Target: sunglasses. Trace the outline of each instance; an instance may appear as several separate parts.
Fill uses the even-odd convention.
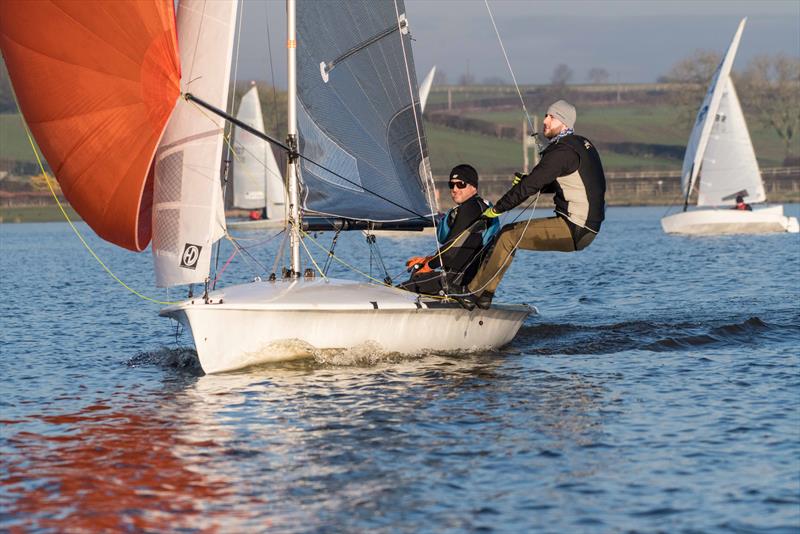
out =
[[[448,186],[451,190],[455,188],[462,189],[466,188],[468,184],[462,181],[448,181]]]

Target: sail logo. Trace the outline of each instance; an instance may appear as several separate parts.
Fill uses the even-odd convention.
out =
[[[184,249],[181,259],[180,266],[184,268],[195,270],[196,269],[202,247],[197,245],[186,243]]]

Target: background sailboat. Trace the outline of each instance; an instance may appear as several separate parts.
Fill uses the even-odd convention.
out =
[[[270,144],[243,129],[234,127],[234,142],[233,147],[235,154],[233,164],[233,208],[256,211],[262,217],[257,220],[228,220],[228,228],[240,230],[262,228],[283,228],[286,224],[287,193],[283,183],[283,175],[279,168]],[[241,99],[236,117],[252,128],[264,133],[264,124],[257,87],[254,83]]]
[[[419,91],[420,105],[421,111],[424,112],[426,105],[427,100],[432,86],[435,75],[436,69],[434,65],[425,77],[420,85]]]
[[[764,202],[766,197],[754,150],[742,110],[730,73],[746,21],[743,18],[728,50],[714,75],[698,114],[688,142],[683,164],[682,185],[685,197],[684,211],[661,219],[665,233],[702,235],[740,233],[799,232],[797,219],[784,216],[782,205],[750,211],[734,210],[735,198],[740,194],[750,203]],[[689,198],[699,177],[698,207],[725,207],[720,209],[687,210]]]

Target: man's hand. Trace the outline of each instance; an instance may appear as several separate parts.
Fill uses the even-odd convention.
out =
[[[519,184],[522,179],[526,176],[521,173],[515,171],[514,176],[515,176],[512,182],[512,185],[516,185]]]
[[[406,263],[407,271],[414,273],[425,273],[432,272],[432,270],[428,263],[431,259],[428,257],[411,257]]]
[[[486,219],[493,219],[499,217],[500,214],[495,211],[493,207],[489,207],[491,208],[488,208],[482,213],[481,218]]]

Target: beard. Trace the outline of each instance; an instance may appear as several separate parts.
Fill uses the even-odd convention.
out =
[[[560,132],[561,131],[560,129],[550,128],[545,128],[544,132],[544,136],[548,139],[552,139],[556,137]]]

